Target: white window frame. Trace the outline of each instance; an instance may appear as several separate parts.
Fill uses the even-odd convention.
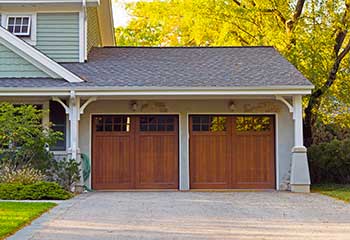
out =
[[[36,45],[37,37],[37,14],[32,12],[25,12],[21,13],[15,12],[2,12],[1,15],[1,24],[6,30],[8,26],[8,21],[10,17],[29,17],[30,19],[30,36],[22,36],[18,34],[13,34],[15,35],[18,37],[19,37],[25,41],[29,44],[34,46]]]
[[[6,28],[9,32],[9,22],[12,17],[14,21],[12,28],[13,26],[13,30],[12,33],[17,36],[22,37],[30,37],[31,35],[31,31],[32,19],[31,21],[32,16],[31,15],[23,16],[14,16],[8,15],[7,18],[7,24]],[[28,19],[27,30],[26,32],[22,32],[23,25],[22,24],[24,19]],[[18,26],[16,22],[17,22],[17,19],[21,19],[21,24]],[[21,32],[16,32],[16,27],[20,27]]]

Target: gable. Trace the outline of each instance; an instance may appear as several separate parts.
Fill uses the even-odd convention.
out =
[[[39,78],[44,77],[48,77],[50,76],[26,60],[9,49],[2,44],[0,42],[0,78],[29,78],[37,77]]]

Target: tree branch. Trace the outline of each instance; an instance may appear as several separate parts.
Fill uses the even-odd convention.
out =
[[[234,3],[236,3],[236,5],[241,6],[241,2],[240,2],[237,0],[233,0]]]
[[[340,50],[344,40],[348,32],[346,26],[349,21],[349,17],[350,5],[350,1],[348,1],[345,5],[346,8],[345,9],[343,17],[341,22],[343,26],[338,28],[335,33],[336,33],[335,41],[334,50],[335,55],[337,56]]]
[[[339,57],[340,61],[350,52],[350,38],[349,40],[343,51],[340,53],[338,59]]]
[[[287,21],[281,12],[277,9],[260,9],[261,12],[270,13],[274,13],[280,20],[283,24],[286,24],[286,20]]]
[[[294,23],[295,22],[298,20],[301,15],[305,2],[305,0],[298,0],[296,7],[295,12],[292,19],[293,19]]]

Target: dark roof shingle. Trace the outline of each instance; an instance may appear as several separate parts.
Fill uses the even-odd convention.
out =
[[[311,86],[313,85],[290,63],[272,47],[164,47],[160,48],[152,47],[118,47],[110,48],[93,48],[89,55],[89,61],[85,63],[67,63],[62,65],[86,81],[82,83],[67,83],[62,80],[42,79],[28,79],[16,82],[8,82],[0,78],[0,87],[30,87],[53,87],[132,87],[187,88],[217,88],[244,87]]]

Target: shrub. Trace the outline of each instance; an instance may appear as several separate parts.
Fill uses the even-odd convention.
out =
[[[35,183],[44,180],[45,176],[42,173],[42,172],[29,166],[25,166],[20,169],[16,169],[13,165],[7,164],[2,164],[0,167],[0,183],[14,183],[26,185]]]
[[[50,171],[50,178],[49,176],[50,181],[53,181],[59,183],[62,187],[68,191],[70,191],[74,183],[78,182],[80,179],[80,168],[79,170],[80,163],[73,159],[68,159],[64,158],[64,159],[57,161],[53,160],[52,167]]]
[[[5,183],[0,184],[0,199],[13,200],[65,200],[71,198],[73,195],[69,192],[65,190],[60,186],[56,183],[50,182],[39,182],[27,185],[19,184],[3,184]]]
[[[50,128],[50,125],[43,125],[42,120],[43,116],[48,113],[39,109],[39,107],[32,105],[14,105],[3,101],[0,105],[0,149],[1,161],[10,163],[19,169],[29,164],[36,169],[43,170],[50,168],[50,163],[52,162],[53,156],[48,150],[48,146],[56,143],[61,138],[62,134],[54,131]]]
[[[340,140],[335,139],[329,142],[323,143],[309,147],[308,152],[308,156],[310,168],[310,172],[311,178],[313,183],[337,183],[344,184],[350,182],[350,139]]]

